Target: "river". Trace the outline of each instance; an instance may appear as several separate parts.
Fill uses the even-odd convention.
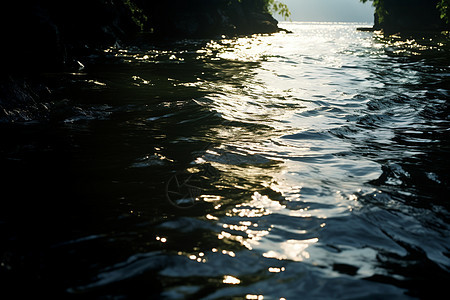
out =
[[[376,33],[357,31],[355,23],[291,23],[280,24],[293,32],[215,40],[191,40],[105,49],[104,54],[83,57],[77,72],[42,75],[52,90],[52,101],[45,104],[45,119],[0,123],[3,193],[0,216],[0,278],[14,293],[55,296],[62,298],[131,299],[424,299],[443,292],[450,279],[449,170],[450,55],[448,41],[437,37],[416,38],[384,37]]]

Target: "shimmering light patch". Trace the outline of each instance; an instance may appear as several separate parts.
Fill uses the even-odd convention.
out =
[[[246,299],[251,300],[260,300],[264,299],[264,296],[263,295],[259,295],[247,294],[246,297]]]
[[[379,40],[383,41],[382,46],[384,46],[386,51],[394,54],[403,55],[421,55],[421,51],[422,52],[429,50],[441,51],[443,50],[438,47],[443,45],[440,43],[430,43],[432,40],[428,42],[423,41],[421,42],[414,39],[408,39],[404,40],[401,36],[393,35],[389,36],[389,39],[385,39],[384,35],[380,31],[377,35]]]
[[[223,231],[218,235],[218,239],[229,238],[231,238],[232,235],[230,233]]]
[[[134,75],[133,77],[132,75],[132,78],[134,82],[133,84],[136,86],[147,85],[151,84],[149,80],[146,80],[138,76]]]
[[[231,284],[235,285],[240,284],[241,281],[237,278],[230,275],[225,275],[223,279],[223,283],[227,284]]]
[[[254,123],[261,125],[264,124],[274,128],[286,129],[286,121],[294,114],[294,110],[287,111],[273,104],[274,100],[269,103],[267,99],[263,98],[259,99],[243,94],[231,87],[221,85],[213,88],[220,88],[224,94],[239,94],[235,97],[228,97],[222,94],[212,94],[204,98],[203,103],[211,109],[221,115],[221,117],[229,121],[242,121]],[[234,132],[232,132],[240,129],[229,130],[231,129],[225,127],[217,130],[220,137],[225,139],[227,135],[235,137]],[[260,93],[266,93],[263,89]],[[284,103],[279,106],[287,105]],[[248,150],[248,146],[244,149]]]
[[[237,255],[232,251],[222,250],[222,254],[232,256],[230,257],[234,257]]]
[[[260,193],[256,192],[252,195],[252,201],[248,204],[254,207],[269,209],[276,210],[280,210],[284,208],[285,208],[285,206],[280,204],[278,201],[274,201],[269,198],[269,197],[265,195],[261,195]]]
[[[232,230],[241,231],[246,231],[248,228],[248,226],[242,225],[244,226],[237,225],[233,225],[223,224],[223,228],[228,228]]]
[[[349,200],[353,201],[357,201],[358,199],[359,198],[355,195],[353,194],[349,196]]]
[[[216,56],[217,58],[226,60],[243,61],[255,61],[260,59],[268,50],[271,46],[270,44],[264,43],[261,39],[253,37],[253,38],[246,37],[246,38],[231,39],[227,40],[225,39],[218,42],[216,41],[211,41],[205,48],[208,50],[204,50],[203,53],[209,55],[213,53],[217,53]]]
[[[198,164],[202,164],[206,163],[206,160],[201,157],[197,157],[194,161],[194,163]]]
[[[218,218],[210,214],[207,214],[206,217],[208,220],[220,220]]]
[[[254,192],[252,196],[252,200],[245,204],[238,205],[231,211],[241,217],[260,217],[266,215],[272,214],[274,211],[278,211],[282,210],[286,207],[277,201],[271,200],[268,196],[262,195],[258,192]],[[252,208],[246,208],[250,206]]]
[[[269,230],[255,230],[247,229],[246,232],[248,236],[248,239],[244,240],[242,244],[247,248],[250,250],[252,250],[254,246],[259,244],[261,239],[265,236],[269,234]]]
[[[264,257],[271,258],[276,258],[282,260],[286,259],[296,261],[302,261],[311,258],[309,254],[306,250],[310,245],[318,242],[317,238],[306,240],[289,240],[280,244],[280,252],[275,251],[271,250],[263,254]]]
[[[201,252],[197,255],[192,254],[188,256],[188,258],[199,263],[206,263],[207,259],[206,261],[205,254],[202,252]]]
[[[258,209],[252,209],[242,208],[244,209],[233,208],[232,212],[235,214],[236,214],[241,217],[248,217],[252,218],[259,217],[266,215],[269,215],[270,213],[265,211],[262,208]],[[229,213],[226,214],[233,217],[233,214]]]
[[[285,268],[283,267],[280,268],[276,267],[270,267],[268,270],[269,272],[274,273],[279,273],[285,271]]]
[[[163,237],[161,237],[157,236],[156,239],[157,240],[163,243],[166,243],[167,242],[167,238]]]
[[[99,86],[106,86],[106,84],[95,80],[88,80],[89,83],[92,83]]]
[[[218,239],[222,239],[226,238],[227,239],[236,241],[240,243],[248,249],[252,250],[254,245],[257,245],[262,238],[263,237],[269,234],[270,228],[267,230],[255,230],[258,226],[257,222],[253,224],[249,221],[240,221],[239,225],[229,224],[222,224],[222,227],[229,230],[241,232],[243,235],[237,234],[233,234],[227,231],[223,231],[218,235]]]
[[[221,197],[217,195],[211,195],[203,194],[198,197],[203,201],[208,202],[213,202],[220,201],[221,199]]]
[[[292,201],[298,201],[300,197],[302,186],[293,185],[293,186],[290,185],[285,182],[284,182],[283,178],[281,178],[277,180],[273,180],[268,186],[269,187],[275,191],[281,193],[283,197],[287,200]],[[282,173],[280,177],[285,174],[283,173]],[[310,149],[305,149],[308,150]]]

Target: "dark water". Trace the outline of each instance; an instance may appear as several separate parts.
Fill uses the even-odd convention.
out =
[[[295,33],[215,41],[190,40],[154,47],[107,49],[104,56],[84,57],[79,73],[43,75],[53,90],[44,120],[27,120],[25,112],[15,111],[24,121],[0,123],[2,181],[0,271],[3,288],[14,293],[64,298],[135,299],[385,299],[433,298],[435,294],[445,295],[450,276],[449,175],[449,137],[450,57],[447,41],[434,37],[412,39],[386,38],[355,30],[358,24],[322,24],[294,23],[282,24]]]

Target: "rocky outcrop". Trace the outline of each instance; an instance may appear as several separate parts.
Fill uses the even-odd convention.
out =
[[[0,25],[2,29],[2,61],[3,73],[33,73],[58,69],[71,64],[71,57],[90,48],[107,46],[139,30],[138,26],[132,21],[131,13],[126,5],[121,1],[87,0],[74,0],[60,1],[40,0],[32,1],[28,0],[3,1],[0,10]]]
[[[17,0],[13,1],[4,1],[0,6],[0,26],[2,30],[2,64],[3,72],[37,72],[70,66],[73,55],[84,54],[96,48],[104,49],[117,43],[130,42],[141,32],[146,32],[146,39],[189,38],[212,38],[224,35],[244,35],[256,33],[270,33],[278,30],[277,22],[265,9],[263,0],[193,0],[189,1],[181,0],[69,0],[62,1],[40,0]]]
[[[156,6],[149,7],[149,1],[142,1],[141,5],[143,14],[147,15],[149,28],[157,37],[180,37],[209,38],[219,37],[222,35],[246,35],[256,33],[272,33],[278,31],[277,21],[269,14],[261,4],[263,1],[248,0],[246,1],[202,0],[183,1],[181,0],[173,0],[160,3]]]
[[[267,11],[264,0],[168,0],[66,0],[62,1],[44,0],[13,0],[0,3],[1,52],[0,57],[0,121],[24,121],[42,118],[47,114],[47,103],[50,91],[42,84],[40,74],[47,72],[79,69],[78,57],[101,53],[104,48],[125,43],[137,45],[163,39],[196,38],[215,38],[223,35],[232,36],[259,33],[270,33],[278,31],[277,22]]]
[[[437,7],[439,0],[381,0],[375,2],[376,11],[375,16],[374,29],[383,29],[386,33],[420,31],[435,31],[448,30],[449,28],[445,21],[441,19],[439,10]]]

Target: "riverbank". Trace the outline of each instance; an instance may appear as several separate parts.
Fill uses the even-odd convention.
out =
[[[121,1],[87,0],[68,0],[61,3],[43,0],[33,1],[23,0],[1,5],[0,24],[4,31],[1,58],[2,69],[0,73],[0,121],[27,121],[47,115],[48,104],[51,100],[51,91],[42,80],[41,74],[51,72],[78,72],[84,68],[83,59],[101,56],[104,50],[111,47],[119,48],[126,46],[148,47],[158,43],[188,38],[211,39],[229,36],[251,35],[257,33],[273,33],[279,31],[278,23],[262,5],[263,1],[248,1],[196,0],[187,2],[179,0],[165,1],[156,1],[126,0]]]
[[[5,43],[3,59],[3,73],[39,72],[78,66],[73,57],[84,55],[116,45],[129,44],[142,42],[141,34],[145,34],[146,41],[155,41],[185,38],[216,38],[224,35],[228,36],[247,35],[257,33],[272,33],[278,31],[277,21],[262,7],[250,3],[263,1],[252,1],[240,2],[236,1],[208,0],[182,1],[176,0],[168,1],[152,1],[128,0],[124,1],[84,0],[70,0],[60,3],[41,0],[31,2],[24,0],[8,4],[3,4],[1,19]]]
[[[385,0],[381,1],[372,1],[375,9],[373,30],[380,30],[387,34],[403,33],[408,34],[415,32],[433,32],[448,31],[450,28],[446,18],[447,12],[440,6],[441,0]],[[365,2],[368,0],[364,0],[361,2]]]

